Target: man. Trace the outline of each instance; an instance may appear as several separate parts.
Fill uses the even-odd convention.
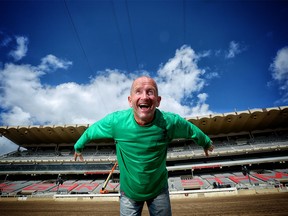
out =
[[[171,208],[168,187],[168,173],[166,167],[167,146],[174,139],[181,138],[193,139],[196,143],[204,148],[204,152],[208,157],[208,151],[213,151],[213,146],[211,140],[196,126],[175,114],[161,111],[157,108],[160,104],[161,98],[158,94],[158,88],[156,83],[151,77],[143,76],[138,78],[133,82],[128,100],[131,109],[115,112],[108,115],[88,128],[79,139],[74,146],[75,152],[74,158],[80,157],[80,160],[84,160],[81,153],[86,143],[94,139],[109,138],[114,138],[116,145],[116,151],[120,174],[120,215],[141,215],[144,203],[146,202],[149,210],[150,215],[165,216],[171,215]]]

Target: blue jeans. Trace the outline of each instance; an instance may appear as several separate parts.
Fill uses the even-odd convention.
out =
[[[148,208],[150,216],[172,216],[171,207],[169,193],[168,187],[165,187],[160,194],[156,197],[152,199],[146,201]],[[120,201],[120,215],[123,216],[141,216],[142,211],[145,201],[138,202],[130,199],[123,194],[121,192]]]

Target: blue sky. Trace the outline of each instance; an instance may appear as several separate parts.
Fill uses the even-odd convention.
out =
[[[139,75],[147,74],[157,79],[162,99],[160,109],[175,112],[185,117],[287,105],[288,101],[288,1],[160,1],[115,1],[77,1],[23,1],[0,1],[0,125],[30,125],[91,123],[116,110],[128,108],[127,98],[132,80]]]

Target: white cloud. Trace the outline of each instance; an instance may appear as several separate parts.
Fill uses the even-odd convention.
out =
[[[240,44],[234,41],[231,41],[229,44],[229,49],[225,56],[225,58],[233,58],[238,54],[240,54],[243,50],[243,49],[240,45]]]
[[[208,79],[219,78],[220,77],[219,73],[215,72],[211,72],[208,74],[204,76]]]
[[[16,106],[14,106],[13,108],[6,113],[2,113],[2,118],[3,122],[17,122],[17,125],[29,125],[33,124],[30,113],[24,112],[20,107]]]
[[[28,50],[28,42],[29,42],[27,37],[21,36],[16,36],[16,41],[17,45],[16,49],[10,52],[9,55],[13,57],[15,61],[18,61],[24,57],[25,57]]]
[[[278,50],[276,57],[275,57],[273,62],[270,66],[272,73],[273,78],[278,81],[282,81],[288,79],[288,47],[281,48],[283,49]]]
[[[161,103],[161,107],[165,110],[178,113],[183,116],[188,116],[201,114],[206,113],[210,113],[208,105],[204,106],[206,98],[202,102],[201,110],[199,109],[196,110],[192,108],[198,105],[197,99],[191,100],[189,101],[197,101],[193,104],[183,105],[183,103],[187,98],[191,98],[193,95],[197,94],[202,90],[206,83],[203,77],[205,70],[198,68],[197,63],[203,55],[197,55],[191,47],[184,46],[177,50],[176,51],[175,56],[172,58],[158,70],[158,76],[156,79],[158,83],[159,87],[159,91],[163,98]]]
[[[41,59],[41,64],[37,67],[41,70],[46,71],[53,71],[59,69],[67,69],[72,63],[73,62],[69,61],[62,60],[53,55],[50,54],[45,57]]]
[[[279,85],[279,88],[282,94],[282,99],[277,102],[277,103],[282,102],[287,103],[288,101],[288,47],[286,46],[279,50],[278,51],[274,60],[272,64],[271,62],[270,69],[272,71],[272,75],[273,79],[277,81]]]
[[[9,63],[5,65],[4,69],[0,70],[1,86],[3,90],[0,95],[0,99],[3,103],[0,106],[7,111],[1,113],[1,120],[3,124],[8,125],[39,124],[62,124],[85,123],[91,123],[107,114],[107,112],[119,109],[127,108],[127,97],[129,93],[129,87],[132,80],[116,71],[107,71],[106,76],[99,76],[92,79],[90,83],[83,85],[75,83],[64,83],[56,86],[42,85],[41,78],[45,73],[40,67],[36,67],[29,65],[17,65]]]
[[[10,37],[4,36],[4,38],[1,42],[0,40],[0,47],[7,47],[12,40]],[[0,31],[0,35],[1,37],[1,33]]]
[[[129,108],[127,99],[133,79],[139,75],[135,73],[127,75],[117,70],[109,70],[103,71],[100,75],[91,78],[90,82],[86,84],[78,84],[74,82],[60,84],[56,86],[50,86],[41,82],[41,78],[50,71],[58,69],[66,69],[73,63],[58,58],[52,55],[48,55],[41,60],[41,64],[37,66],[19,64],[7,63],[0,72],[0,86],[2,90],[0,93],[1,108],[5,110],[0,116],[3,125],[54,124],[76,124],[93,123],[113,111]],[[175,112],[183,116],[197,115],[211,113],[209,106],[206,102],[208,95],[202,91],[206,83],[203,77],[205,70],[198,68],[197,63],[199,59],[208,55],[197,55],[194,50],[187,46],[183,46],[176,52],[174,57],[160,67],[155,78],[157,80],[162,98],[160,109]],[[193,96],[193,100],[188,104],[184,102]]]

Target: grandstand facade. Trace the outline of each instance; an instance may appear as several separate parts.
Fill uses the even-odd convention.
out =
[[[181,194],[185,195],[196,192],[208,192],[255,189],[288,189],[288,106],[270,108],[187,118],[191,122],[204,131],[213,141],[215,149],[209,158],[205,157],[203,149],[195,144],[192,140],[173,140],[169,146],[167,157],[167,168],[169,175],[169,189],[171,194]],[[105,196],[99,193],[104,182],[116,161],[116,155],[114,141],[110,139],[96,140],[86,145],[84,152],[84,162],[75,162],[73,156],[74,152],[73,145],[90,125],[48,125],[44,126],[0,126],[0,136],[3,136],[20,146],[17,151],[0,156],[0,189],[1,197],[18,196],[87,196],[92,197]],[[107,189],[112,196],[118,196],[120,171],[116,169],[107,185]]]

